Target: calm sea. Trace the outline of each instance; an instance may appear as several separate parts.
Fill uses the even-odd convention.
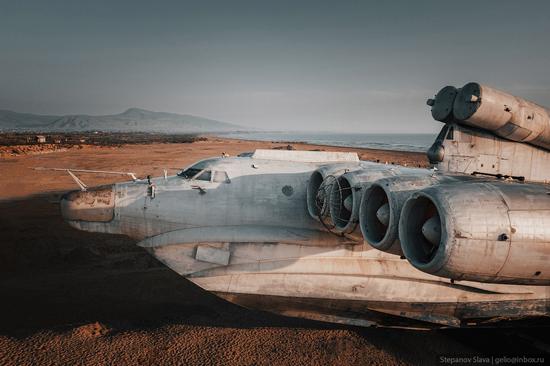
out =
[[[241,132],[237,133],[227,133],[219,136],[229,138],[253,140],[268,141],[301,142],[322,145],[328,145],[350,147],[360,147],[390,150],[409,151],[419,151],[423,152],[427,150],[435,140],[436,134],[376,134],[356,133],[352,134],[346,133],[321,133],[299,132]]]

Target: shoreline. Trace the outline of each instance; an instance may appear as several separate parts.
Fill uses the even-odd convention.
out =
[[[391,164],[418,167],[430,167],[429,163],[425,152],[380,149],[367,147],[360,147],[314,144],[302,142],[282,141],[268,141],[228,138],[205,134],[197,136],[196,140],[187,142],[176,142],[171,138],[165,141],[116,143],[112,144],[91,144],[87,143],[71,144],[56,144],[48,143],[40,144],[8,145],[0,146],[0,157],[4,160],[16,159],[26,156],[41,155],[53,153],[74,152],[80,151],[85,152],[107,150],[114,151],[134,147],[148,147],[170,145],[176,146],[185,145],[193,146],[213,144],[222,148],[224,144],[227,151],[221,150],[221,152],[228,152],[233,155],[243,152],[258,149],[279,149],[321,151],[339,151],[356,152],[361,160]],[[235,150],[242,145],[243,151]]]
[[[419,153],[422,154],[427,152],[422,151],[406,150],[399,150],[387,149],[371,147],[367,147],[344,145],[333,145],[329,144],[313,143],[305,141],[295,140],[268,140],[246,139],[242,139],[238,138],[228,137],[213,135],[197,135],[200,137],[204,137],[210,139],[218,139],[230,141],[246,141],[251,142],[262,143],[269,142],[275,144],[305,145],[320,146],[324,146],[330,148],[358,149],[371,150],[381,151],[386,152],[394,152],[411,153],[415,154]]]
[[[223,138],[240,139],[260,141],[270,141],[296,143],[302,143],[331,146],[345,147],[368,148],[396,151],[423,152],[429,149],[438,134],[434,133],[397,133],[399,132],[387,133],[347,132],[306,131],[246,131],[248,132],[225,133],[206,133],[209,135],[218,136]]]
[[[275,147],[281,147],[277,145],[289,145],[297,150],[301,150],[298,147],[308,150],[331,151],[337,151],[356,152],[359,156],[360,160],[365,160],[398,165],[421,167],[430,167],[427,157],[427,152],[382,149],[376,148],[317,144],[302,142],[272,140],[268,141],[261,140],[229,138],[209,135],[200,135],[210,140],[208,141],[218,140],[236,143],[243,141],[256,144],[269,144],[276,145]]]

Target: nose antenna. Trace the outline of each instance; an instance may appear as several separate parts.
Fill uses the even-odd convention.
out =
[[[80,187],[81,191],[87,191],[88,186],[79,178],[73,173],[75,172],[84,173],[101,174],[122,175],[126,175],[130,177],[134,182],[138,180],[134,172],[129,172],[110,171],[94,170],[79,169],[63,168],[54,168],[40,167],[30,168],[36,170],[43,171],[47,170],[56,171],[62,171],[67,172],[79,187]]]
[[[66,169],[67,172],[73,179],[81,189],[81,191],[87,191],[88,186],[81,180],[70,170]]]

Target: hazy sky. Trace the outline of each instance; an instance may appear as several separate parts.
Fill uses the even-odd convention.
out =
[[[197,115],[259,128],[306,130],[339,130],[345,132],[434,132],[442,126],[431,119],[425,100],[445,84],[462,85],[469,81],[480,81],[550,106],[550,1],[332,1],[127,1],[6,1],[0,0],[0,109],[46,114],[114,114],[131,107]]]

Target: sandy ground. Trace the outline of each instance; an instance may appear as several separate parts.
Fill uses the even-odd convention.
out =
[[[133,171],[140,176],[162,174],[163,168],[178,169],[201,158],[220,155],[224,152],[234,155],[241,152],[287,145],[258,142],[212,139],[208,141],[182,144],[127,145],[120,147],[89,147],[48,153],[35,151],[14,156],[7,154],[0,158],[0,365],[44,365],[75,364],[98,365],[153,364],[294,365],[437,364],[441,355],[476,355],[509,352],[533,352],[531,339],[518,336],[518,330],[475,330],[417,331],[394,329],[352,328],[277,316],[241,308],[214,297],[162,266],[126,237],[76,231],[62,221],[57,203],[60,193],[77,188],[71,178],[63,173],[36,171],[31,167],[67,167],[87,169]],[[293,143],[294,148],[360,152],[361,159],[417,166],[427,164],[423,154],[323,147]],[[114,177],[80,176],[89,185],[112,182]]]

